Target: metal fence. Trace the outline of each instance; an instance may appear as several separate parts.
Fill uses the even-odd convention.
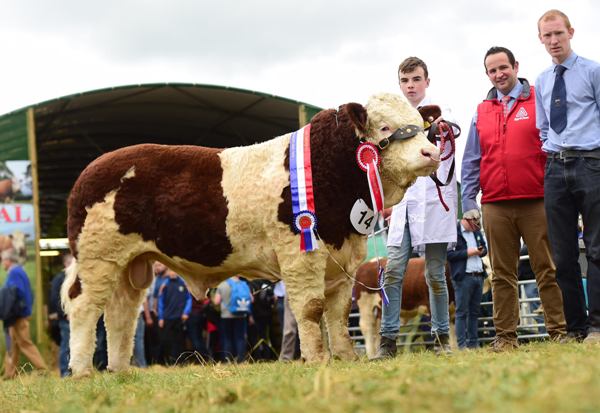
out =
[[[544,339],[548,337],[535,280],[518,281],[520,320],[517,330],[518,340],[523,341]],[[433,344],[430,332],[431,325],[428,317],[419,315],[401,326],[397,345],[407,347],[427,347]],[[479,340],[483,343],[491,341],[495,335],[492,314],[492,301],[481,301],[481,315],[479,319]],[[358,325],[359,317],[358,308],[350,313],[349,324],[349,332],[357,350],[364,351],[364,338]]]

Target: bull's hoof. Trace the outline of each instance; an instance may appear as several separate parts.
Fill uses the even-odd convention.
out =
[[[92,369],[85,369],[78,371],[77,369],[73,370],[71,367],[71,374],[70,376],[75,379],[80,379],[90,377],[92,376]]]
[[[337,360],[346,361],[357,361],[359,358],[357,354],[352,350],[351,352],[345,352],[337,353],[333,355],[333,359]]]

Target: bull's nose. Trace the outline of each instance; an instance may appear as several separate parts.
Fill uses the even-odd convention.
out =
[[[439,149],[435,146],[431,145],[431,146],[424,148],[421,149],[421,154],[425,157],[429,158],[435,161],[439,161],[440,159],[440,154]]]

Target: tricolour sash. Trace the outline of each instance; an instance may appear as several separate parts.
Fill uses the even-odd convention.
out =
[[[298,131],[292,133],[290,141],[290,154],[289,158],[291,195],[294,225],[294,227],[301,236],[300,249],[307,252],[312,251],[318,248],[317,240],[315,235],[317,222],[315,211],[310,146],[310,123]]]

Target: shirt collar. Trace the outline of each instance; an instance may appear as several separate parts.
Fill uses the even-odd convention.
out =
[[[511,98],[516,100],[521,94],[523,89],[523,87],[522,83],[518,80],[513,88],[508,94]],[[500,102],[505,95],[497,89],[497,100]]]
[[[572,69],[578,57],[578,56],[575,52],[571,52],[571,53],[568,58],[563,61],[560,65],[564,66],[567,70]],[[553,74],[557,65],[553,63]]]

